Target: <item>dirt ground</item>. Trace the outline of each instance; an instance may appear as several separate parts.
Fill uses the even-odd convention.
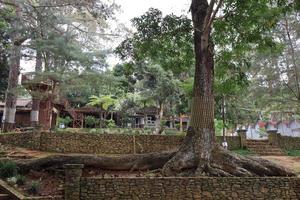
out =
[[[260,156],[263,158],[278,164],[284,166],[284,167],[292,169],[296,174],[297,172],[298,177],[300,177],[300,156]]]

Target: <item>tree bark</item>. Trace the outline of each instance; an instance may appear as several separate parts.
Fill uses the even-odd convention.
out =
[[[55,167],[59,168],[68,163],[73,164],[83,164],[87,167],[91,167],[103,169],[114,170],[126,170],[130,171],[137,170],[149,170],[162,168],[163,165],[173,156],[174,152],[165,152],[163,153],[137,154],[126,155],[122,156],[100,156],[85,154],[61,155],[53,155],[45,157],[40,158],[28,159],[24,159],[14,160],[18,167],[21,173],[25,173],[31,170],[42,170]],[[10,160],[6,158],[1,158],[0,162]]]
[[[56,168],[62,168],[64,164],[82,164],[86,167],[88,167],[116,171],[120,170],[125,171],[144,171],[161,169],[173,156],[177,154],[175,150],[170,152],[143,154],[135,154],[119,156],[100,156],[85,154],[61,155],[52,155],[45,157],[30,159],[23,159],[13,160],[18,167],[20,173],[26,173],[31,170],[44,170]],[[214,158],[210,165],[205,168],[205,172],[211,176],[219,176],[223,177],[234,176],[296,176],[293,172],[269,161],[254,157],[249,157],[241,156],[225,150],[223,151],[216,151],[216,148],[212,153]],[[194,175],[194,168],[189,168],[191,169],[176,175],[178,176],[189,176]],[[193,153],[189,155],[193,155],[189,161],[190,166],[196,166],[197,163]],[[0,162],[4,162],[13,159],[7,158],[0,158]]]
[[[225,111],[226,113],[225,108],[226,104],[225,103],[225,97],[226,96],[222,95],[222,120],[223,126],[222,128],[223,142],[226,142],[226,130],[225,123],[226,125]]]
[[[292,62],[292,66],[294,74],[295,79],[296,91],[296,97],[299,101],[300,99],[300,88],[299,77],[298,68],[296,60],[295,51],[295,47],[294,47],[290,32],[290,28],[287,17],[285,15],[284,21],[285,19],[285,27],[287,39],[286,39],[289,47],[288,51],[291,56]]]
[[[245,157],[226,150],[222,148],[215,142],[214,127],[214,105],[213,82],[214,75],[213,44],[210,37],[211,22],[217,11],[213,11],[214,6],[211,2],[209,6],[207,0],[192,0],[191,8],[194,31],[195,59],[196,57],[193,95],[191,111],[191,122],[185,140],[173,157],[164,165],[162,171],[165,176],[176,176],[180,175],[199,176],[290,176],[295,175],[291,171],[265,160],[253,157]],[[223,1],[222,0],[218,1],[217,9]]]
[[[20,37],[20,34],[16,30],[19,28],[20,24],[21,10],[17,3],[14,0],[13,2],[11,2],[15,4],[16,19],[12,21],[11,25],[14,30],[15,30],[11,35],[12,46],[10,51],[9,64],[9,72],[8,85],[5,97],[5,105],[2,120],[2,131],[4,132],[8,132],[13,130],[15,123],[16,105],[17,97],[17,93],[18,79],[20,72],[21,47],[21,45],[24,41],[24,39]]]
[[[2,121],[3,121],[3,125],[2,126],[3,132],[8,132],[13,130],[15,123],[16,104],[17,98],[17,93],[18,79],[20,71],[20,61],[21,47],[19,46],[13,45],[12,48],[9,63],[10,71],[9,69],[8,87],[6,93],[5,104]]]
[[[179,127],[180,132],[183,132],[183,118],[181,113],[180,112],[179,118],[180,122],[179,120],[179,125],[180,129]]]
[[[177,151],[168,153],[145,154],[114,157],[110,157],[87,155],[60,155],[24,161],[16,161],[19,168],[25,171],[31,169],[42,169],[54,166],[61,166],[66,163],[81,163],[87,166],[115,170],[142,170],[162,168],[162,174],[165,176],[253,176],[292,176],[296,175],[289,170],[263,159],[241,156],[221,148],[215,143],[214,130],[214,106],[213,83],[214,72],[213,51],[213,45],[210,39],[211,20],[213,6],[209,6],[207,0],[192,0],[191,10],[194,27],[194,41],[196,58],[192,110],[190,126],[184,141]]]
[[[210,164],[212,160],[212,151],[215,147],[214,130],[214,105],[213,82],[214,71],[213,52],[213,46],[210,40],[210,27],[206,27],[208,19],[210,18],[209,6],[207,0],[192,0],[191,8],[192,18],[194,29],[194,36],[195,66],[194,86],[191,110],[191,122],[188,131],[187,138],[176,155],[164,166],[164,172],[167,176],[171,176],[179,172],[184,169],[192,167],[192,163],[196,162],[197,167],[195,173],[198,175],[203,175],[205,170]]]
[[[39,113],[40,101],[41,95],[39,90],[38,92],[38,88],[34,88],[34,92],[33,90],[31,94],[32,96],[32,108],[30,114],[30,118],[31,126],[33,127],[37,127],[39,124]],[[41,72],[42,70],[42,54],[39,49],[38,51],[37,49],[36,56],[36,62],[35,71],[37,74]]]
[[[158,119],[157,117],[155,124],[156,122],[155,127],[156,125],[155,130],[155,134],[161,134],[164,130],[164,128],[162,124],[163,113],[164,109],[164,105],[165,104],[161,103],[159,105],[159,112]]]

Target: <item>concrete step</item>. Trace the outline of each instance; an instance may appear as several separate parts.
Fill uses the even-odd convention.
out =
[[[255,153],[259,155],[274,155],[278,156],[281,155],[281,156],[285,155],[281,149],[269,149],[261,150],[253,148],[248,148],[249,150],[250,151]]]
[[[270,145],[268,140],[247,140],[246,145],[248,150],[255,153],[259,155],[271,155],[280,156],[284,155],[283,151],[278,147],[274,145]]]
[[[254,152],[258,154],[282,154],[283,156],[283,152],[281,151],[255,151],[251,150],[249,151]]]
[[[264,156],[286,156],[284,154],[280,153],[260,153],[257,155]]]
[[[245,141],[249,142],[253,142],[264,143],[268,143],[269,140],[252,140],[250,139],[249,141],[249,139]]]
[[[249,146],[246,148],[251,149],[260,149],[264,150],[269,149],[279,149],[279,150],[281,149],[276,147],[270,146]]]
[[[267,145],[270,143],[266,142],[246,142],[247,145]]]

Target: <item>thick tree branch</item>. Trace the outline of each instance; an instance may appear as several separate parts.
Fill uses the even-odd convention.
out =
[[[223,2],[223,0],[219,0],[219,1],[216,8],[215,9],[209,18],[208,22],[206,23],[204,31],[208,31],[210,29],[214,19],[215,19],[217,13],[221,7]]]
[[[289,24],[287,19],[285,16],[284,21],[285,19],[285,24],[284,24],[286,31],[288,42],[289,47],[290,45],[290,50],[289,50],[291,54],[292,58],[293,67],[295,75],[296,89],[297,95],[296,95],[298,100],[299,98],[300,100],[300,88],[298,72],[296,61],[294,47],[291,37],[290,32]]]
[[[207,11],[205,19],[205,23],[204,30],[206,29],[206,25],[207,25],[212,15],[214,6],[215,6],[216,0],[211,0],[208,8]]]

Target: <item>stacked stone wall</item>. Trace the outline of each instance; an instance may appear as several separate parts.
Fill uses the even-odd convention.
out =
[[[278,133],[269,133],[269,136],[268,134],[270,144],[278,146],[283,149],[288,150],[300,150],[300,137],[283,136]]]
[[[95,134],[77,133],[48,133],[42,134],[41,141],[41,147],[40,145],[41,150],[46,151],[60,152],[69,153],[82,153],[103,154],[128,154],[133,153],[133,136],[129,135],[121,135],[107,134],[99,135]]]
[[[216,177],[208,178],[209,177],[199,178],[175,178],[81,178],[81,192],[80,196],[82,200],[89,199],[89,200],[108,199],[139,199],[148,200],[165,199],[169,200],[208,199],[214,199],[218,200],[229,199],[258,199],[283,200],[287,199],[292,200],[296,200],[300,198],[299,178],[251,178],[245,177],[241,178],[233,177],[220,178]]]
[[[115,134],[99,134],[77,133],[48,133],[42,134],[41,141],[41,150],[58,152],[79,153],[111,154],[121,154],[144,153],[156,152],[165,151],[171,150],[177,148],[182,142],[185,136],[157,135],[137,135]],[[239,137],[227,137],[228,144],[230,149],[240,149],[240,141]],[[217,142],[221,143],[222,140],[221,137],[217,137]]]
[[[139,135],[117,134],[107,134],[85,133],[57,133],[44,132],[40,133],[10,133],[0,134],[0,143],[6,144],[38,150],[55,152],[74,153],[104,154],[122,154],[145,153],[167,151],[177,148],[181,144],[184,139],[184,136],[168,135]],[[240,137],[226,137],[229,145],[229,149],[240,149]],[[217,143],[221,143],[223,137],[216,137]]]
[[[32,132],[25,132],[23,133],[3,133],[1,134],[0,132],[0,144],[4,144],[27,148],[32,149],[40,149],[40,142],[41,144],[40,138],[41,134],[40,133]]]
[[[279,139],[279,147],[283,149],[290,150],[300,150],[300,137],[296,137],[284,136],[280,136]]]

